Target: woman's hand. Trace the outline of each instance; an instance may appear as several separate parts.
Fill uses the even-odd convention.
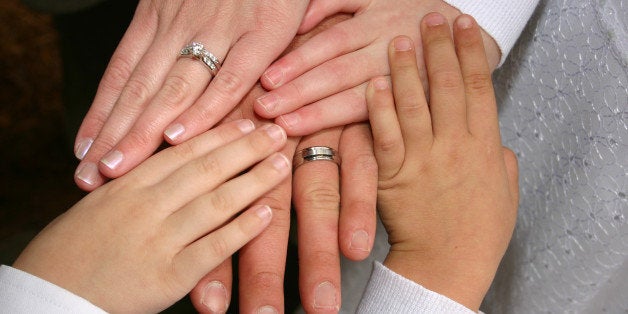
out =
[[[165,138],[172,144],[178,144],[210,128],[224,117],[250,89],[270,63],[280,55],[292,40],[307,6],[308,1],[272,0],[268,1],[246,0],[205,1],[201,0],[141,0],[132,22],[113,56],[101,82],[93,104],[83,122],[76,139],[75,154],[82,161],[76,170],[75,181],[82,189],[90,191],[101,185],[109,178],[121,176],[152,154]],[[178,56],[181,49],[193,41],[200,42],[223,63],[212,80],[212,71],[200,60]]]
[[[354,17],[333,27],[310,40],[271,65],[261,78],[263,87],[273,90],[259,98],[255,109],[262,117],[277,118],[275,122],[283,127],[289,135],[303,135],[327,128],[367,120],[367,113],[364,96],[367,83],[372,77],[390,74],[386,52],[386,48],[394,36],[406,35],[413,39],[420,72],[425,88],[426,86],[420,35],[417,31],[420,19],[429,12],[441,12],[451,21],[461,13],[442,0],[350,0],[346,1],[326,0],[312,0],[299,31],[306,32],[326,16],[339,12],[347,12],[354,13]],[[491,57],[490,63],[493,69],[499,61],[499,50],[494,41],[487,35],[483,34],[486,48]]]
[[[218,127],[180,145],[168,148],[152,157],[124,176],[95,190],[44,229],[16,260],[15,267],[47,280],[80,296],[109,312],[159,312],[187,294],[202,277],[265,229],[273,215],[269,206],[259,203],[242,212],[248,206],[290,175],[290,162],[282,153],[275,153],[286,144],[286,133],[276,125],[268,124],[256,129],[250,120],[239,120]]]
[[[429,104],[423,91],[412,42],[407,36],[396,37],[389,49],[392,87],[385,76],[373,79],[368,87],[367,100],[374,141],[374,149],[379,168],[378,203],[381,218],[388,232],[391,248],[384,264],[394,271],[434,291],[445,295],[476,311],[490,285],[511,237],[515,222],[518,203],[517,165],[513,152],[501,146],[494,92],[479,27],[470,16],[463,15],[456,20],[453,30],[455,45],[451,38],[451,32],[445,17],[437,13],[426,15],[421,24],[421,30],[429,88]]]

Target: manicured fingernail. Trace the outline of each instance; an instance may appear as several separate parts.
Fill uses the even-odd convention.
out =
[[[276,308],[272,306],[268,305],[267,306],[263,306],[258,309],[257,312],[259,314],[277,314],[278,312]]]
[[[290,163],[288,159],[283,154],[279,153],[277,153],[271,157],[271,161],[276,170],[283,170],[289,167]]]
[[[242,132],[246,134],[249,133],[255,129],[255,125],[251,120],[245,119],[243,120],[238,120],[240,121],[236,122],[237,126],[241,131]]]
[[[336,295],[336,289],[334,285],[330,282],[326,281],[318,285],[315,292],[314,307],[318,309],[328,309],[332,308],[337,310],[339,307]]]
[[[279,118],[283,123],[286,127],[291,128],[295,126],[300,123],[301,119],[300,120],[300,115],[295,113],[290,113],[292,114],[288,114],[280,116]]]
[[[431,13],[433,14],[429,14],[425,19],[425,23],[429,26],[436,26],[441,25],[446,23],[445,19],[443,15],[436,13]]]
[[[270,207],[266,205],[262,205],[255,209],[255,212],[258,217],[264,221],[270,220],[272,217],[272,211]]]
[[[119,151],[116,150],[109,153],[104,157],[101,160],[102,163],[109,168],[113,170],[114,169],[123,161],[124,157],[123,153]]]
[[[75,149],[75,155],[77,159],[82,160],[85,156],[93,143],[93,139],[91,138],[84,138],[77,142]]]
[[[282,70],[278,68],[271,68],[265,72],[263,76],[270,82],[273,87],[277,87],[282,83],[284,75]]]
[[[169,139],[172,141],[176,140],[179,136],[185,132],[185,127],[181,124],[177,123],[177,124],[172,125],[164,131],[164,135]]]
[[[412,44],[408,37],[401,37],[400,38],[396,38],[394,42],[394,46],[396,51],[408,51],[412,49]]]
[[[201,303],[212,313],[224,313],[227,311],[228,305],[227,293],[226,289],[222,283],[218,281],[212,281],[206,285],[201,299]]]
[[[86,183],[90,185],[93,185],[96,181],[98,179],[99,173],[97,165],[93,163],[85,163],[85,164],[78,168],[75,174],[77,178]]]
[[[273,139],[276,141],[280,141],[284,139],[286,136],[284,130],[279,126],[275,124],[268,124],[263,127],[263,128],[266,133]]]
[[[385,90],[389,88],[389,84],[387,79],[383,78],[376,78],[373,83],[376,90]]]
[[[369,251],[369,237],[368,233],[364,230],[358,230],[353,233],[352,238],[350,244],[350,249],[360,251]]]
[[[464,15],[463,15],[459,17],[456,22],[459,28],[460,27],[462,29],[468,29],[472,27],[473,23],[473,21],[470,16]]]
[[[278,101],[277,97],[272,94],[267,94],[265,95],[260,97],[256,100],[264,109],[267,113],[273,113],[277,105]]]

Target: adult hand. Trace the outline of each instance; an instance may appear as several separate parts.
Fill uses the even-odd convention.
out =
[[[313,146],[328,146],[337,151],[341,160],[340,170],[334,162],[320,161],[307,162],[295,169],[293,180],[293,199],[297,217],[298,228],[299,286],[302,306],[307,313],[325,313],[338,311],[341,305],[340,282],[340,251],[351,260],[362,260],[369,255],[374,241],[376,221],[376,213],[377,167],[371,147],[369,129],[362,125],[352,125],[344,127],[326,130],[301,139],[296,151]]]
[[[158,153],[124,176],[103,186],[91,193],[42,231],[16,260],[14,267],[40,277],[83,297],[106,311],[132,313],[161,311],[188,293],[202,277],[262,231],[270,223],[273,212],[268,205],[258,205],[240,213],[246,207],[289,176],[291,167],[288,158],[277,152],[286,142],[286,135],[280,127],[269,124],[254,131],[253,122],[246,120],[240,120],[219,127],[187,142]],[[237,175],[251,167],[246,173]]]
[[[141,0],[132,22],[113,56],[101,82],[93,104],[84,120],[76,138],[75,153],[81,161],[75,175],[75,181],[82,189],[90,191],[103,184],[107,177],[114,178],[127,172],[149,156],[162,143],[164,131],[166,139],[172,144],[178,144],[210,128],[227,114],[251,88],[271,62],[281,54],[293,38],[307,6],[308,1],[275,0],[271,1],[239,0],[206,1],[200,0]],[[179,51],[193,40],[204,43],[207,49],[222,62],[222,67],[212,79],[212,72],[203,62],[190,58],[179,58]]]
[[[436,11],[442,13],[451,21],[461,12],[441,0],[402,0],[398,1],[378,0],[350,0],[346,1],[326,0],[312,0],[299,31],[306,32],[326,16],[339,12],[354,12],[354,17],[333,27],[311,39],[299,48],[286,55],[269,67],[261,78],[264,87],[273,90],[260,98],[255,108],[256,112],[266,118],[278,118],[274,121],[283,127],[289,135],[300,135],[335,126],[367,120],[367,113],[364,96],[367,83],[372,77],[390,74],[386,53],[386,48],[393,37],[404,34],[412,38],[417,45],[415,51],[424,84],[426,86],[420,36],[417,31],[420,19],[427,13]],[[499,50],[496,44],[488,35],[483,34],[492,69],[499,63]]]
[[[513,232],[518,204],[517,165],[514,153],[502,147],[499,132],[496,103],[479,27],[470,16],[464,15],[456,20],[454,30],[455,48],[446,18],[436,12],[426,16],[421,24],[421,29],[429,86],[429,106],[421,84],[412,42],[409,37],[401,36],[394,40],[389,49],[392,77],[392,93],[388,80],[383,77],[375,78],[368,87],[367,96],[370,122],[373,130],[375,153],[379,167],[378,204],[380,215],[388,233],[391,247],[384,264],[395,272],[432,290],[445,295],[476,311],[490,285]]]

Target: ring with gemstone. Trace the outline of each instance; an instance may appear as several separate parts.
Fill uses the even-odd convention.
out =
[[[325,146],[313,146],[301,150],[296,153],[293,159],[293,170],[296,170],[297,168],[305,163],[309,162],[322,160],[323,161],[330,161],[340,165],[340,157],[335,150],[329,147]]]
[[[203,62],[210,70],[212,76],[216,76],[217,73],[221,66],[221,63],[217,57],[206,49],[205,49],[203,44],[198,42],[192,42],[184,47],[180,52],[180,56],[185,56],[195,58]]]

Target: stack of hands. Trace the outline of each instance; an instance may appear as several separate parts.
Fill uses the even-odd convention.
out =
[[[360,0],[266,1],[141,1],[128,30],[111,60],[93,104],[78,133],[75,152],[81,161],[74,176],[79,187],[92,192],[43,230],[12,265],[66,289],[109,312],[159,312],[189,293],[200,312],[225,312],[230,303],[232,282],[231,255],[238,250],[241,312],[283,311],[283,283],[292,199],[297,216],[301,301],[306,312],[334,312],[340,308],[340,253],[353,261],[367,258],[373,245],[377,212],[386,228],[391,246],[384,265],[396,273],[477,311],[506,249],[514,226],[518,199],[517,170],[515,155],[501,145],[490,72],[500,60],[497,47],[472,19],[439,0],[412,1]],[[341,163],[309,161],[292,170],[291,162],[295,153],[311,146],[326,146],[336,150]],[[195,58],[178,57],[179,50],[191,42],[200,42],[220,61],[213,70]],[[164,139],[173,145],[152,156]]]

